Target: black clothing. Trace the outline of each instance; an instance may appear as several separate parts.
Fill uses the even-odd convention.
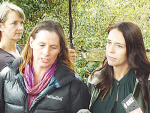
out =
[[[116,100],[113,108],[111,112],[112,113],[116,113],[117,106],[117,102]]]
[[[13,55],[7,52],[0,48],[0,72],[5,66],[6,68],[6,62],[12,60],[16,59],[15,58]],[[17,43],[16,48],[21,55],[21,53],[22,51],[20,46],[19,46]]]
[[[88,109],[90,98],[87,87],[82,78],[77,75],[74,74],[68,67],[63,64],[59,65],[56,70],[54,75],[51,80],[47,86],[35,99],[28,111],[27,106],[27,94],[24,82],[23,77],[19,72],[17,69],[20,63],[18,62],[21,62],[20,59],[15,59],[13,63],[10,62],[11,65],[8,66],[11,68],[5,67],[10,70],[7,74],[3,74],[3,69],[0,76],[0,111],[4,111],[5,108],[5,113],[77,113],[78,110],[83,109]]]

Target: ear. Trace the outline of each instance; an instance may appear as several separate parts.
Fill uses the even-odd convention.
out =
[[[34,40],[31,36],[30,38],[30,47],[33,48],[33,44]]]

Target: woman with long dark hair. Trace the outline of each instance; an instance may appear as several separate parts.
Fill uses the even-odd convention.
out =
[[[143,112],[144,113],[150,113],[150,103],[149,105],[150,99],[150,79],[149,75],[150,71],[150,63],[147,58],[144,44],[142,34],[140,29],[135,23],[131,22],[120,22],[113,25],[109,28],[106,49],[106,57],[104,61],[102,66],[95,70],[90,77],[89,76],[88,83],[89,91],[91,95],[90,110],[93,113],[126,113],[121,103],[130,93],[132,93],[139,106]]]

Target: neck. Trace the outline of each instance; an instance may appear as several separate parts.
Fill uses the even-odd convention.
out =
[[[6,51],[9,52],[16,52],[16,42],[12,42],[4,40],[1,40],[0,44],[0,48],[1,48]]]
[[[21,57],[21,56],[16,48],[16,41],[6,40],[3,39],[5,38],[2,38],[0,44],[0,48],[1,48],[5,51],[11,54],[16,58]]]
[[[126,75],[129,70],[130,69],[128,65],[121,67],[113,67],[114,73],[114,78],[119,81]]]

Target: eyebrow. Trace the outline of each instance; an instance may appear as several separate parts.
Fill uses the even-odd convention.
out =
[[[116,42],[116,44],[118,44],[126,46],[126,44],[121,44],[123,43]],[[109,39],[107,39],[107,41],[112,41]]]
[[[44,44],[44,42],[38,42],[38,44],[42,44],[40,43]]]
[[[45,42],[38,42],[38,44],[45,44]],[[55,44],[49,46],[56,46],[57,48],[57,45]]]

